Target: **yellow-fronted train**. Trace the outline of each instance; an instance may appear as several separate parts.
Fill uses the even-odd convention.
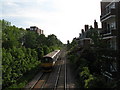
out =
[[[53,67],[54,67],[55,63],[57,60],[59,56],[60,52],[60,50],[56,50],[44,56],[43,57],[41,60],[41,67],[43,72],[48,72],[52,71]]]

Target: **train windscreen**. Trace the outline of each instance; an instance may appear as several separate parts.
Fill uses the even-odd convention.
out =
[[[44,63],[48,63],[53,62],[53,59],[49,57],[44,57],[41,62]]]

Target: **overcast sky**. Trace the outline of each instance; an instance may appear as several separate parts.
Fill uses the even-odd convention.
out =
[[[69,39],[71,42],[74,37],[78,37],[80,32],[81,32],[81,29],[83,29],[85,24],[93,25],[93,23],[95,19],[98,21],[99,25],[99,27],[101,27],[100,18],[100,1],[102,0],[0,0],[2,2],[0,2],[2,6],[1,8],[0,6],[0,11],[2,11],[2,16],[0,13],[0,17],[6,20],[11,22],[12,24],[13,25],[24,28],[24,29],[34,25],[39,27],[40,29],[44,30],[44,33],[46,36],[50,34],[54,34],[64,43],[66,43]]]

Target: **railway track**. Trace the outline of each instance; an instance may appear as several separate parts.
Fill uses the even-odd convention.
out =
[[[62,66],[63,65],[60,65],[58,70],[58,74],[55,82],[54,90],[58,89],[57,88],[58,82],[60,78],[60,74]]]
[[[60,64],[57,77],[55,86],[54,90],[61,90],[59,89],[66,90],[67,88],[66,89],[67,86],[67,76],[66,69],[67,71],[66,66],[66,59],[64,58],[65,54],[64,52],[62,55],[61,62],[58,64]]]
[[[37,88],[42,88],[40,89],[44,88],[45,83],[46,83],[48,78],[49,78],[50,73],[43,73],[41,72],[39,73],[35,76],[33,80],[26,85],[25,89],[33,90]]]
[[[33,88],[30,89],[33,90],[37,88],[42,88],[40,89],[44,88],[45,83],[46,85],[47,80],[49,77],[50,73],[43,73],[40,78],[33,87]]]
[[[47,81],[50,80],[52,81],[53,79],[48,77],[53,74],[51,73],[42,73],[39,78],[36,82],[35,84],[34,82],[34,86],[33,84],[31,88],[30,86],[30,90],[35,90],[37,88],[38,89],[39,88],[41,90],[45,88],[49,88],[51,87],[46,87],[47,83],[48,85]],[[54,72],[56,76],[56,77],[53,78],[55,79],[53,84],[51,88],[54,90],[57,90],[58,89],[58,85],[60,78],[61,80],[60,76],[62,72],[61,72],[63,64],[62,66],[62,64],[57,66],[57,70]]]
[[[69,88],[67,82],[68,80],[67,75],[68,75],[66,63],[66,58],[63,57],[65,57],[65,53],[62,53],[61,57],[62,55],[61,59],[57,60],[57,61],[54,68],[52,72],[48,73],[43,73],[37,76],[39,76],[39,79],[36,79],[36,80],[32,86],[31,85],[30,90],[35,90],[37,88],[38,89],[39,87],[40,90],[46,88],[54,90],[60,90],[58,89],[67,90]]]
[[[65,77],[64,75],[65,79],[64,85],[66,86],[64,86],[65,90],[67,90],[67,69],[66,62],[66,58],[65,61]]]

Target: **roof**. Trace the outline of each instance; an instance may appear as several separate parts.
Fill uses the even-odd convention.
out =
[[[54,58],[54,56],[56,56],[59,52],[61,50],[56,50],[42,57],[49,57]]]

